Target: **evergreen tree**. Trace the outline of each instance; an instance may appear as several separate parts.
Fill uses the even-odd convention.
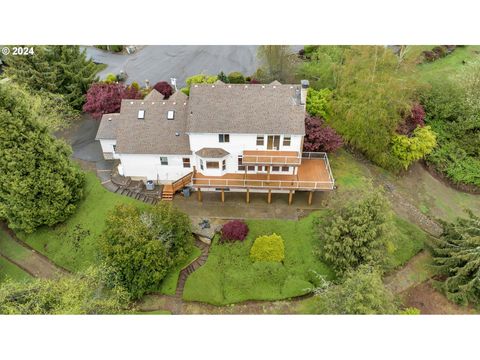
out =
[[[18,92],[12,91],[9,85],[0,85],[0,218],[7,220],[9,227],[15,230],[22,230],[29,232],[42,225],[51,226],[64,220],[75,211],[77,203],[83,194],[84,175],[70,160],[71,150],[66,143],[53,137],[46,126],[37,121],[38,115],[32,113],[32,109],[25,97],[18,96]]]
[[[458,218],[454,223],[443,223],[444,229],[442,236],[438,239],[434,239],[433,253],[435,258],[433,260],[434,266],[441,275],[445,276],[445,281],[443,286],[448,298],[458,303],[463,304],[473,303],[477,305],[480,301],[480,218],[469,211],[469,218]]]
[[[373,191],[364,198],[356,201],[351,201],[341,208],[331,219],[329,223],[319,228],[319,234],[322,246],[321,254],[325,260],[331,263],[337,273],[342,274],[346,271],[354,269],[363,264],[377,264],[384,260],[386,239],[385,236],[388,217],[388,202],[384,196],[378,191]]]
[[[96,79],[97,68],[92,60],[87,60],[86,51],[81,51],[79,46],[36,46],[34,49],[35,55],[29,56],[23,56],[9,57],[9,66],[5,72],[7,77],[11,78],[16,82],[20,84],[25,85],[35,91],[44,91],[64,95],[68,103],[74,108],[80,110],[84,102],[84,95],[89,87]]]

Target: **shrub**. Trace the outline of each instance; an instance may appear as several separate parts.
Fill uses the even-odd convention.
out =
[[[332,91],[328,89],[317,90],[311,89],[308,89],[306,105],[306,109],[309,114],[313,116],[324,117],[322,118],[328,119],[328,105],[330,100],[332,96]]]
[[[256,262],[260,261],[273,262],[282,262],[285,257],[285,253],[284,242],[282,238],[278,234],[272,233],[274,234],[261,236],[256,239],[250,251],[250,258]]]
[[[397,133],[404,135],[411,135],[417,127],[423,127],[425,124],[425,111],[422,105],[415,103],[412,107],[411,112],[404,119],[400,124],[397,129]]]
[[[340,148],[343,144],[342,138],[338,135],[334,129],[326,125],[323,119],[311,116],[307,116],[305,120],[305,126],[306,134],[304,140],[304,151],[308,151],[317,152],[321,151],[328,152],[333,152]]]
[[[118,82],[125,82],[127,78],[127,75],[122,71],[118,74],[117,74],[116,78]]]
[[[251,78],[249,81],[250,84],[260,84],[260,81],[255,78]]]
[[[238,72],[231,72],[228,76],[229,83],[236,84],[243,84],[245,83],[245,79],[242,73]]]
[[[432,131],[430,126],[416,128],[413,132],[413,136],[409,137],[405,135],[396,135],[393,139],[393,143],[392,150],[394,155],[398,158],[405,169],[407,169],[413,162],[423,158],[432,152],[437,143],[435,133]]]
[[[165,81],[162,81],[158,82],[152,87],[159,92],[163,95],[164,95],[164,99],[168,99],[173,93],[174,92],[172,86],[168,83]]]
[[[104,81],[105,83],[109,84],[117,82],[117,75],[116,75],[113,73],[108,73]]]
[[[228,77],[227,76],[222,70],[217,76],[219,78],[217,79],[225,83],[228,83],[229,81]]]
[[[221,232],[221,242],[232,241],[238,240],[243,241],[247,235],[249,230],[247,225],[245,222],[238,220],[232,220],[223,225]]]
[[[132,87],[137,90],[140,90],[140,84],[139,86],[138,82],[134,82],[136,81],[132,82],[131,87]]]

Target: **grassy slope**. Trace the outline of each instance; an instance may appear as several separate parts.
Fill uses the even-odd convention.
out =
[[[52,228],[44,227],[31,234],[19,233],[17,235],[31,246],[48,257],[56,263],[72,271],[78,271],[84,269],[96,261],[98,254],[98,240],[100,235],[104,228],[106,215],[116,204],[127,203],[139,205],[143,203],[130,198],[112,193],[103,188],[93,172],[86,172],[86,196],[79,205],[77,212],[64,223],[58,225]],[[74,235],[76,227],[84,231],[88,232],[88,235],[79,237],[77,240]]]
[[[2,257],[0,257],[0,284],[7,279],[11,279],[17,281],[25,281],[33,279],[29,274],[14,264]]]
[[[201,250],[195,246],[194,249],[188,258],[183,262],[171,270],[163,280],[161,285],[158,290],[159,293],[169,295],[174,295],[176,290],[179,277],[180,271],[186,267],[195,260],[201,255]]]
[[[312,285],[313,271],[333,279],[333,273],[328,266],[317,259],[313,252],[316,246],[313,232],[314,228],[313,219],[326,215],[325,211],[315,213],[299,221],[271,220],[248,220],[250,232],[244,241],[231,244],[219,244],[215,238],[206,264],[192,274],[187,280],[184,292],[184,299],[200,301],[221,305],[248,300],[270,300],[287,298],[304,294]],[[285,260],[283,264],[277,263],[251,263],[249,256],[249,252],[255,238],[261,235],[275,233],[282,236],[285,243]]]

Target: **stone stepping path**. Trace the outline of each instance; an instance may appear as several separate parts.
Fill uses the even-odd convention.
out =
[[[195,244],[201,251],[201,255],[195,260],[180,272],[179,279],[177,285],[175,296],[180,299],[182,298],[184,287],[187,279],[189,275],[205,264],[208,258],[209,248],[210,250],[210,245],[207,244],[197,239],[196,238]]]

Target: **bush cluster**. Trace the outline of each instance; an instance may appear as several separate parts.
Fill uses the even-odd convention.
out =
[[[282,262],[285,257],[285,251],[284,242],[281,236],[274,233],[270,235],[264,235],[259,237],[255,240],[253,245],[250,251],[250,258],[255,262]]]
[[[246,237],[249,231],[248,227],[246,223],[240,220],[232,220],[223,225],[221,232],[220,242],[224,242],[243,241]]]
[[[424,58],[424,61],[428,62],[432,62],[438,59],[442,58],[446,56],[455,50],[456,46],[457,45],[440,45],[442,46],[438,46],[434,47],[431,51],[423,51],[422,54]]]

